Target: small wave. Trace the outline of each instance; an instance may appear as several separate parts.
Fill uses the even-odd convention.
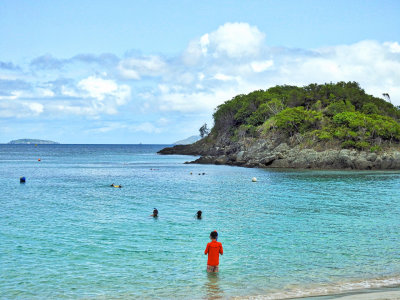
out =
[[[308,297],[322,296],[326,296],[346,293],[359,290],[372,289],[388,287],[392,287],[400,285],[400,275],[395,277],[389,277],[354,281],[333,283],[334,284],[327,284],[315,286],[301,287],[293,287],[280,291],[272,292],[267,294],[261,295],[240,297],[236,297],[233,299],[264,300],[269,300],[288,299]]]

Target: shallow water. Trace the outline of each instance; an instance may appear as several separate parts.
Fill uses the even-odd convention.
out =
[[[273,295],[293,291],[307,291],[324,287],[352,287],[350,283],[384,279],[395,280],[400,277],[400,200],[399,196],[400,172],[367,172],[267,170],[208,165],[184,165],[185,161],[193,158],[185,156],[159,156],[154,153],[164,146],[149,145],[22,145],[0,145],[0,298],[38,298],[118,299],[141,298],[179,299],[226,298],[234,296]],[[205,273],[206,257],[203,253],[211,230],[218,230],[225,252],[220,261],[220,274],[212,276]],[[149,217],[155,206],[161,214],[157,220]],[[194,215],[201,208],[205,217],[200,221],[195,219]],[[110,188],[111,183],[124,185],[122,189]],[[26,176],[26,184],[19,184],[19,176]],[[251,177],[257,177],[258,183],[251,182]]]

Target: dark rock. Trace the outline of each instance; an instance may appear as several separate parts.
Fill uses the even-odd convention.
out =
[[[203,139],[191,145],[179,145],[163,149],[158,153],[165,154],[201,155],[201,157],[190,163],[205,164],[232,165],[248,167],[277,168],[346,169],[368,170],[379,169],[385,170],[390,169],[400,169],[400,152],[397,150],[388,150],[383,153],[371,153],[362,151],[343,149],[329,149],[322,151],[318,151],[314,149],[301,149],[299,145],[290,146],[286,141],[280,142],[265,139],[240,141],[235,143],[221,139],[221,141],[211,142],[206,139]]]
[[[228,157],[223,155],[221,156],[220,156],[214,160],[214,163],[218,165],[222,165],[227,163],[229,159],[228,158]]]

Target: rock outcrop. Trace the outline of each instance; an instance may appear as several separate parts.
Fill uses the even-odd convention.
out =
[[[190,145],[180,145],[164,149],[159,152],[161,154],[171,154],[200,155],[200,158],[186,163],[229,165],[248,167],[273,168],[319,169],[389,170],[393,170],[400,169],[400,151],[396,148],[390,148],[378,153],[346,149],[329,149],[318,151],[314,149],[302,148],[300,145],[290,146],[285,142],[276,144],[275,141],[262,139],[251,142],[245,141],[235,143],[231,143],[227,145],[211,144],[206,138]]]

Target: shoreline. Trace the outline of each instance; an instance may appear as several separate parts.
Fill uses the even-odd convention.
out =
[[[299,299],[322,300],[353,300],[385,300],[389,299],[394,300],[400,300],[400,286],[395,287],[388,287],[360,290],[341,294],[337,294],[324,296],[320,296],[304,298],[296,298]]]
[[[294,300],[298,299],[317,300],[330,300],[334,299],[349,300],[400,300],[400,276],[393,276],[373,279],[357,280],[342,282],[301,287],[302,286],[296,286],[282,290],[272,292],[265,294],[253,295],[249,296],[233,297],[233,299],[242,300],[277,300],[290,299]]]

